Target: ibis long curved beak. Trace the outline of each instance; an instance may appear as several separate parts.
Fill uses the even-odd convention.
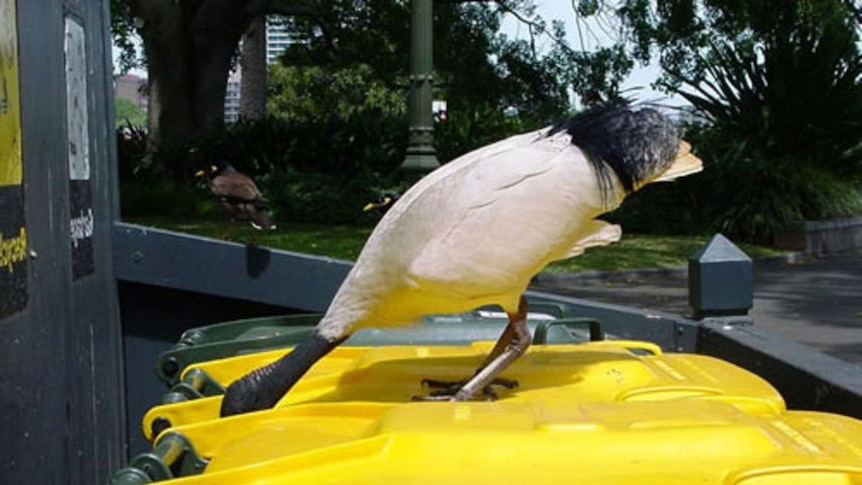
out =
[[[654,181],[670,181],[688,175],[702,171],[703,167],[701,159],[691,153],[691,145],[685,141],[680,141],[679,148],[673,163],[669,168],[657,177]]]

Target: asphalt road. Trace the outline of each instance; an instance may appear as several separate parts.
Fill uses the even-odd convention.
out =
[[[847,361],[862,364],[862,251],[835,254],[792,262],[780,260],[756,261],[754,265],[754,304],[750,314],[756,326]],[[601,302],[617,304],[689,316],[693,312],[688,304],[687,269],[681,269],[667,271],[607,273],[590,277],[564,276],[538,279],[530,289],[572,296]]]

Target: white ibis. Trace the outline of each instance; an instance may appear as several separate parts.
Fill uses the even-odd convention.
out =
[[[527,302],[522,296],[532,277],[550,262],[581,254],[585,249],[615,242],[621,237],[621,228],[595,218],[618,207],[626,196],[652,181],[667,181],[700,171],[703,166],[670,120],[651,108],[634,109],[623,102],[596,106],[557,125],[505,139],[466,154],[424,177],[399,198],[378,224],[312,335],[279,360],[253,371],[228,386],[220,411],[223,416],[269,408],[275,405],[315,362],[361,328],[406,325],[427,314],[455,313],[490,304],[501,305],[510,319],[498,342],[475,374],[454,386],[449,393],[427,399],[468,400],[485,390],[502,370],[526,351],[532,339],[526,324]]]

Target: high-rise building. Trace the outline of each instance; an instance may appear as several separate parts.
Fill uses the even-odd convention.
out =
[[[266,46],[267,64],[275,63],[281,55],[294,41],[292,34],[289,31],[289,26],[287,22],[283,17],[275,16],[268,16],[266,24]]]
[[[226,123],[233,123],[239,120],[240,114],[240,102],[241,80],[241,72],[238,67],[237,70],[230,73],[227,84],[225,96],[224,109],[224,119]]]
[[[277,16],[268,16],[266,24],[266,50],[267,64],[277,62],[282,53],[296,40],[289,30],[289,26],[286,20]],[[241,72],[238,68],[230,73],[228,80],[225,98],[224,120],[228,123],[232,123],[238,121],[240,114]]]

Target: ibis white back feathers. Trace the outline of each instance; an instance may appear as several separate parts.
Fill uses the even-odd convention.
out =
[[[620,239],[621,228],[595,218],[618,207],[628,194],[653,181],[665,181],[700,171],[702,166],[669,120],[652,109],[634,110],[621,103],[594,108],[560,124],[502,140],[469,153],[432,172],[409,189],[379,222],[307,345],[302,345],[268,369],[261,369],[232,385],[222,406],[223,415],[274,405],[304,372],[317,359],[360,328],[408,324],[427,314],[464,312],[486,304],[499,304],[510,316],[510,325],[519,327],[496,347],[483,369],[495,375],[529,345],[529,335],[521,335],[526,327],[517,321],[526,310],[521,297],[532,277],[550,262],[584,253],[587,248],[609,244]],[[489,382],[482,382],[452,398],[467,398]],[[507,362],[491,364],[496,356]],[[271,373],[281,373],[281,378],[271,379]],[[514,345],[513,357],[505,353]]]

